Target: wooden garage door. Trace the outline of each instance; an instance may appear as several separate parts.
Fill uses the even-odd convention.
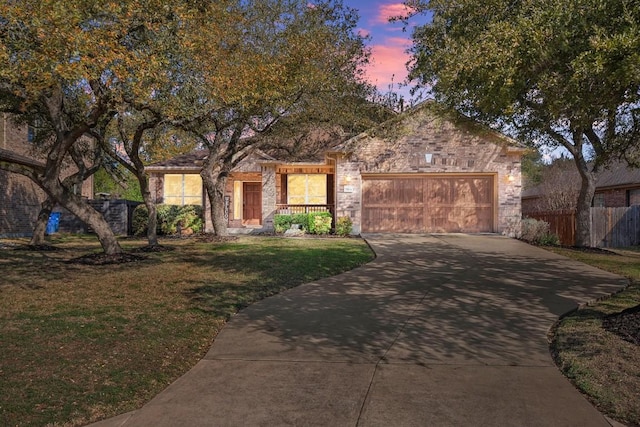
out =
[[[398,232],[407,233],[452,232],[463,232],[472,233],[493,231],[494,217],[494,175],[475,176],[471,175],[453,175],[389,177],[382,175],[365,177],[363,183],[362,232]]]

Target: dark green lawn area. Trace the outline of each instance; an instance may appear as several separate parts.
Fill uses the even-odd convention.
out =
[[[242,237],[235,241],[215,243],[190,239],[161,241],[171,251],[142,253],[144,260],[116,265],[85,265],[66,261],[100,250],[95,237],[62,236],[51,241],[60,251],[29,251],[16,249],[23,241],[0,239],[0,426],[81,425],[135,409],[147,401],[195,364],[208,350],[214,338],[229,316],[255,301],[303,283],[349,270],[372,259],[373,254],[361,239],[288,239],[276,237]],[[144,246],[146,241],[126,239],[121,243],[128,250]]]
[[[568,249],[554,248],[553,251],[605,270],[628,277],[631,284],[627,289],[615,295],[584,307],[563,318],[553,331],[551,349],[557,364],[569,379],[603,412],[613,418],[628,425],[640,426],[640,346],[625,340],[603,327],[603,322],[609,315],[620,319],[626,316],[615,316],[624,311],[640,305],[640,252],[636,250],[616,250],[612,252],[584,251]],[[626,320],[632,329],[637,324]],[[638,332],[635,328],[636,337]]]

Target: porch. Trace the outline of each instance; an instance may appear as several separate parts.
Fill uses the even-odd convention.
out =
[[[330,204],[319,205],[313,204],[276,204],[276,214],[294,214],[303,213],[305,214],[319,212],[330,212],[332,217],[335,221],[335,204],[328,205]]]

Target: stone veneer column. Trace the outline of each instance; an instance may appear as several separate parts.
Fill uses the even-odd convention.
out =
[[[336,220],[342,216],[350,217],[353,223],[352,234],[359,234],[361,230],[361,202],[362,186],[359,167],[359,164],[355,162],[349,162],[345,156],[339,156],[336,162],[336,186],[337,190],[336,199]],[[345,186],[350,188],[348,189],[352,191],[345,191]]]
[[[496,230],[498,233],[510,235],[518,232],[512,228],[518,225],[522,216],[521,203],[521,190],[522,186],[521,163],[521,159],[520,154],[502,155],[502,161],[499,165],[498,170],[498,229]]]
[[[274,217],[276,210],[276,165],[264,164],[262,167],[262,228],[266,230],[274,230]]]

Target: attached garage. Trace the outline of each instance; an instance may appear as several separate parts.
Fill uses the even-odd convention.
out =
[[[491,232],[496,231],[496,174],[426,174],[396,175],[378,174],[366,175],[362,174],[362,232],[432,233],[447,232],[463,232],[468,233]]]

